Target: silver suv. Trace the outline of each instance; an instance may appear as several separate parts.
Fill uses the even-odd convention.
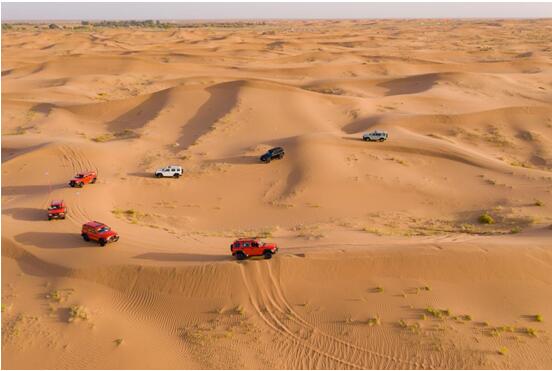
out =
[[[379,141],[381,142],[387,140],[388,136],[388,133],[384,131],[380,131],[376,130],[371,132],[363,134],[363,140],[366,141]]]

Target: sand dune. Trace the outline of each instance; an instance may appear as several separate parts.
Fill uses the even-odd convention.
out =
[[[296,368],[307,369],[549,368],[552,268],[552,62],[549,20],[527,21],[388,20],[384,21],[304,21],[173,29],[105,28],[46,30],[25,29],[2,31],[2,367],[6,368],[167,368]],[[237,236],[260,236],[278,243],[280,250],[272,260],[233,261],[228,246]],[[119,232],[121,240],[104,248],[81,239],[81,224],[98,219]],[[52,199],[64,199],[70,209],[66,221],[46,221],[45,210]],[[75,172],[97,170],[98,183],[79,189],[66,186]],[[168,164],[181,164],[186,171],[181,179],[155,179],[152,171]],[[285,147],[285,158],[265,165],[258,157],[274,145]],[[361,141],[363,132],[386,129],[390,140],[379,143]],[[489,214],[493,223],[480,223],[480,216]]]

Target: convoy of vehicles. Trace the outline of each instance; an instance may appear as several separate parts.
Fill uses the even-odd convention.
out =
[[[169,165],[169,166],[159,169],[156,170],[154,175],[159,178],[164,177],[169,177],[178,178],[183,175],[183,169],[181,166],[175,165]]]
[[[86,241],[94,241],[99,242],[100,246],[104,246],[108,243],[115,242],[119,240],[119,235],[107,225],[103,223],[96,221],[90,221],[82,225],[81,236]]]
[[[270,259],[278,250],[277,244],[271,243],[266,243],[261,241],[257,238],[241,238],[234,241],[230,247],[232,255],[241,260],[251,257],[262,256],[266,259]],[[102,246],[119,240],[119,235],[108,226],[103,223],[95,221],[90,221],[82,225],[81,236],[86,241],[96,241]],[[63,200],[52,200],[48,209],[48,220],[55,219],[65,219],[67,215],[67,207]],[[82,187],[86,184],[94,184],[97,180],[97,171],[86,171],[77,174],[68,184],[72,187]],[[170,165],[163,168],[157,169],[154,174],[157,178],[166,177],[178,178],[183,175],[183,167],[176,165]],[[268,163],[275,159],[282,159],[286,153],[282,147],[275,147],[270,149],[259,158],[263,162]],[[362,138],[365,141],[384,141],[388,139],[388,132],[376,130],[364,134]]]
[[[267,163],[271,162],[274,159],[281,159],[284,157],[285,153],[283,148],[281,147],[277,147],[270,149],[260,157],[260,161]]]
[[[92,184],[96,183],[97,179],[97,173],[94,171],[85,171],[87,172],[83,172],[76,174],[74,178],[70,180],[69,185],[72,187],[77,187],[82,188],[84,185],[89,183]]]
[[[241,238],[236,240],[231,244],[230,249],[232,253],[238,260],[243,260],[249,257],[262,256],[266,259],[271,259],[273,254],[275,254],[278,250],[277,244],[271,243],[267,243],[263,242],[256,238]]]
[[[52,201],[51,201],[50,205],[47,210],[48,212],[48,220],[57,219],[65,219],[67,214],[67,208],[63,200],[54,200]]]

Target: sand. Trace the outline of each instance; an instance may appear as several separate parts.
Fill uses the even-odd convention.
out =
[[[165,368],[323,368],[327,369],[498,368],[552,368],[552,44],[552,21],[381,20],[289,22],[160,30],[135,28],[62,29],[52,30],[30,26],[2,32],[2,368]],[[281,246],[273,260],[234,261],[228,246],[238,236],[260,236]],[[121,235],[121,240],[104,248],[81,239],[80,226],[91,219],[107,223]],[[46,221],[46,208],[52,199],[64,199],[70,209],[67,220]],[[98,182],[78,190],[66,185],[77,171],[98,170]],[[155,179],[153,170],[171,164],[182,165],[186,171],[181,179]],[[283,145],[287,157],[266,165],[257,160],[264,150]],[[389,131],[389,141],[379,143],[362,142],[362,133],[375,129]],[[479,223],[483,213],[492,216],[493,224]]]

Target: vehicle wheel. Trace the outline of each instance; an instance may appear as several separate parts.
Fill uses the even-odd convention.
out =
[[[162,174],[158,173],[159,174],[155,174],[155,175],[157,178],[161,178],[162,176]]]
[[[53,219],[50,217],[48,217],[49,222],[51,220]]]
[[[383,138],[380,138],[379,141],[382,142],[386,139]]]
[[[84,184],[83,182],[79,182],[78,185],[79,188],[81,188],[85,185]]]
[[[263,253],[265,259],[271,259],[273,254],[272,253],[272,252],[268,250]]]
[[[88,235],[84,233],[83,232],[82,236],[85,241],[89,241],[90,239]]]
[[[236,253],[236,259],[239,260],[243,260],[247,257],[246,256],[243,252],[240,251]]]
[[[173,177],[178,179],[180,176],[180,174],[174,174]]]
[[[369,141],[369,138],[363,138],[363,141],[367,141],[365,142]]]
[[[284,154],[281,154],[279,157],[279,159],[283,159],[284,158]]]
[[[91,184],[92,184],[96,183],[97,179],[98,178],[94,178],[93,180],[92,178]]]
[[[106,240],[102,238],[103,239],[99,239],[99,243],[101,247],[102,245],[102,247],[106,245],[107,241]]]

